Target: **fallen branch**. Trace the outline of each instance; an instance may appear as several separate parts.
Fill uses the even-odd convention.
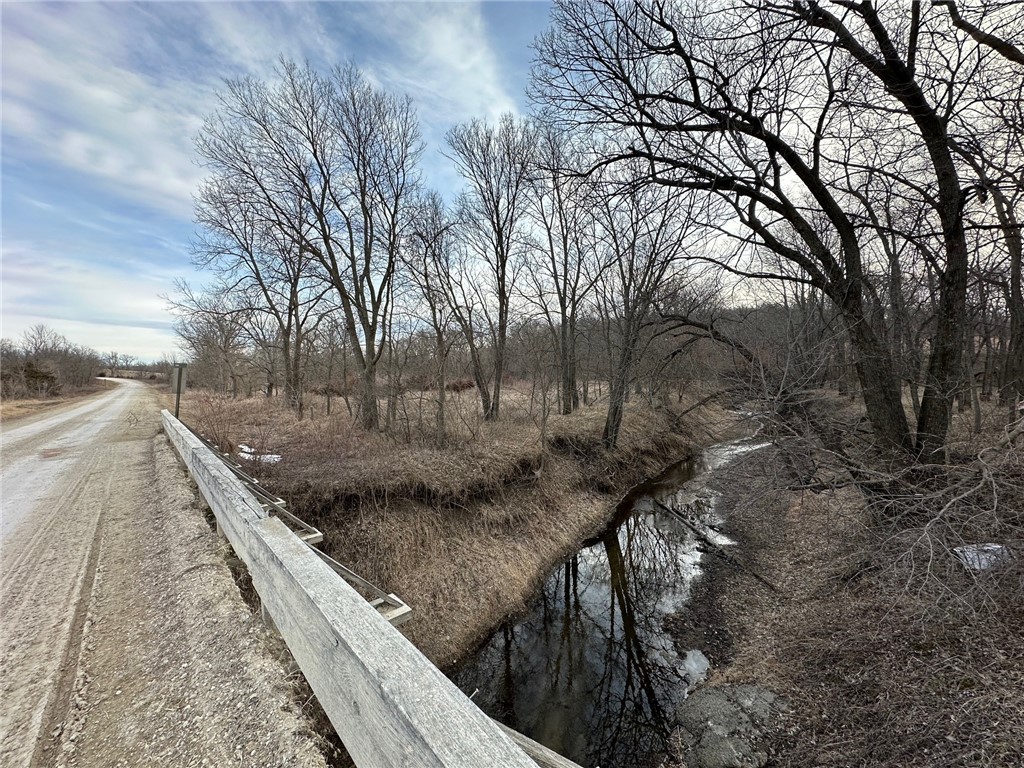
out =
[[[1024,416],[1008,424],[1005,429],[1004,434],[997,444],[997,447],[1002,448],[1012,446],[1017,438],[1024,435]]]
[[[702,542],[713,548],[713,553],[747,573],[770,590],[784,598],[789,599],[783,590],[765,577],[746,565],[711,539],[682,514],[656,499],[652,499],[657,507],[676,518],[689,528]]]

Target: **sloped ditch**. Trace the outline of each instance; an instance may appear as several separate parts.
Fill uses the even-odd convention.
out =
[[[666,619],[687,611],[707,548],[727,548],[733,543],[718,531],[725,518],[708,483],[713,473],[744,454],[769,445],[753,436],[710,447],[694,460],[673,464],[654,478],[632,489],[617,506],[611,526],[552,572],[525,614],[503,625],[451,677],[488,714],[584,766],[628,768],[652,765],[662,753],[673,726],[674,709],[706,674],[709,662],[700,648],[680,651],[664,624]]]

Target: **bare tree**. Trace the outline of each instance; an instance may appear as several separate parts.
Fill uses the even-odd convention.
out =
[[[43,324],[37,324],[25,331],[19,343],[9,339],[0,339],[0,395],[5,398],[45,397],[66,394],[91,384],[101,365],[100,357],[92,349],[74,344],[57,331]]]
[[[1001,395],[1010,408],[1011,419],[1015,417],[1017,403],[1024,399],[1024,289],[1022,285],[1024,242],[1021,231],[1024,226],[1024,47],[1012,40],[1024,40],[1024,28],[1019,11],[1014,5],[990,0],[979,0],[961,8],[952,0],[933,0],[932,6],[945,10],[953,27],[993,54],[986,63],[986,73],[971,83],[973,98],[972,108],[958,111],[952,115],[951,145],[956,155],[976,179],[975,191],[982,200],[992,199],[990,209],[974,207],[969,210],[969,229],[981,236],[976,252],[995,252],[984,282],[1000,289],[1009,319]],[[995,241],[986,241],[984,234],[995,233]]]
[[[596,247],[595,219],[592,208],[595,201],[590,185],[580,172],[585,164],[581,151],[573,147],[570,138],[553,126],[545,124],[538,129],[533,182],[530,188],[528,212],[539,233],[528,276],[531,290],[530,300],[539,307],[557,344],[559,367],[559,391],[562,414],[571,414],[578,406],[576,345],[579,314],[600,271],[587,266],[594,260]]]
[[[976,42],[992,49],[1011,62],[1024,66],[1024,50],[1009,39],[987,31],[977,24],[962,16],[955,0],[932,0],[932,7],[944,7],[948,13],[952,24],[959,30],[966,33]],[[975,1],[970,4],[969,12],[974,17],[981,16],[980,24],[988,23],[997,28],[1013,21],[1011,15],[1015,10],[1014,3],[996,2],[989,0]]]
[[[644,350],[645,330],[657,316],[655,308],[672,275],[681,268],[683,258],[692,242],[689,212],[691,195],[687,191],[661,188],[627,186],[604,196],[599,207],[599,224],[607,267],[599,271],[595,296],[599,312],[607,329],[611,365],[608,412],[602,439],[609,449],[616,448],[634,366]]]
[[[41,356],[55,352],[68,345],[68,340],[60,333],[46,325],[41,323],[32,326],[22,334],[21,348],[24,354],[31,356]]]
[[[309,250],[302,245],[310,237],[309,210],[296,196],[289,216],[283,217],[288,205],[283,201],[273,206],[266,205],[260,190],[252,188],[251,180],[230,172],[220,172],[203,184],[197,196],[196,217],[203,230],[193,248],[193,261],[198,267],[212,269],[226,286],[251,310],[253,338],[266,352],[271,372],[278,352],[284,366],[284,391],[287,402],[302,418],[303,410],[303,359],[308,336],[320,320],[320,308],[326,293],[332,289],[314,274],[315,263]],[[261,315],[273,324],[273,333],[267,333]],[[275,382],[272,374],[268,378],[267,395],[271,394]]]
[[[325,77],[310,67],[283,61],[272,86],[250,79],[229,82],[218,112],[209,118],[196,145],[209,166],[224,173],[243,177],[248,188],[258,192],[260,206],[273,214],[274,223],[296,240],[300,250],[313,255],[322,275],[337,295],[361,381],[359,421],[367,430],[380,427],[375,375],[385,344],[399,251],[407,230],[409,204],[419,182],[417,164],[422,150],[417,118],[410,99],[391,95],[372,86],[354,66],[340,67]],[[298,224],[294,217],[298,211],[304,216]]]
[[[951,401],[962,376],[963,323],[969,258],[962,211],[971,200],[951,148],[949,125],[966,81],[978,76],[978,46],[960,36],[953,47],[936,29],[936,20],[912,3],[909,16],[896,6],[879,9],[871,2],[724,2],[715,6],[654,0],[603,0],[593,3],[555,2],[553,30],[539,41],[534,96],[563,110],[573,126],[605,133],[613,143],[602,162],[645,161],[644,177],[653,183],[703,192],[729,207],[727,216],[716,210],[705,222],[746,247],[732,252],[744,261],[719,259],[723,268],[770,279],[803,280],[822,292],[840,311],[853,346],[867,415],[880,441],[930,461],[946,436]],[[915,234],[930,241],[937,304],[916,438],[910,433],[891,352],[871,320],[871,276],[861,224],[866,217],[847,184],[846,163],[872,157],[887,142],[893,150],[877,170],[898,181],[901,194],[923,202],[928,215],[924,231]],[[799,267],[799,276],[781,275],[757,263],[757,255],[767,251]],[[828,224],[828,237],[821,237],[820,222]]]
[[[455,321],[451,295],[452,265],[456,220],[447,211],[441,198],[435,191],[423,195],[417,208],[412,240],[405,254],[406,271],[416,288],[421,307],[420,316],[425,315],[433,337],[434,387],[436,402],[435,418],[437,439],[442,445],[446,440],[446,424],[445,407],[448,357],[453,342],[451,330]]]
[[[110,374],[112,377],[116,377],[120,376],[120,370],[122,366],[121,354],[116,351],[110,351],[104,355],[104,363],[110,370]]]
[[[174,329],[191,359],[192,381],[207,381],[220,391],[238,397],[241,383],[248,372],[248,351],[242,317],[246,311],[233,305],[230,293],[218,292],[196,292],[183,282],[177,285],[177,297],[167,300],[175,317]]]
[[[522,226],[531,171],[536,132],[529,122],[516,120],[511,114],[503,114],[495,128],[478,119],[452,128],[447,135],[452,160],[469,186],[460,203],[467,239],[477,254],[487,265],[494,305],[493,318],[486,303],[481,307],[489,318],[493,356],[493,392],[485,406],[484,419],[496,420],[499,416],[511,298],[516,272],[515,259],[523,241]]]

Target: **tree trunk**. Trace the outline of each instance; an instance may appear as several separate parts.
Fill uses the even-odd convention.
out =
[[[501,385],[501,380],[503,376],[503,362],[502,355],[496,353],[496,359],[494,371],[495,377],[493,391],[493,395],[490,402],[490,406],[485,413],[485,421],[496,421],[499,419],[500,399],[502,386]]]
[[[445,403],[446,393],[446,365],[447,351],[443,336],[439,332],[436,336],[435,353],[437,367],[435,384],[437,393],[436,404],[436,424],[438,445],[443,445],[446,441]]]
[[[566,314],[562,320],[559,336],[560,387],[562,392],[561,411],[562,415],[569,415],[580,407],[580,397],[577,387],[577,367],[575,341],[576,328],[574,320]]]
[[[962,374],[961,362],[964,343],[964,326],[966,314],[967,256],[962,224],[958,226],[961,242],[947,242],[947,260],[945,273],[941,276],[939,303],[937,310],[937,326],[929,361],[917,430],[915,450],[919,460],[930,461],[939,459],[949,428],[952,399],[959,385]]]
[[[630,342],[632,334],[625,334],[624,343],[619,355],[618,364],[612,374],[610,385],[609,406],[602,439],[606,449],[613,450],[617,445],[629,389],[629,379],[632,360],[632,346]]]
[[[507,316],[499,318],[498,342],[495,349],[493,396],[491,400],[490,407],[485,413],[485,421],[495,421],[499,420],[500,400],[504,372]]]
[[[375,365],[368,362],[371,358],[367,356],[367,365],[361,372],[361,387],[359,407],[359,422],[361,427],[368,431],[375,431],[379,429],[379,417],[376,387],[376,374]]]
[[[883,445],[908,451],[912,450],[912,441],[905,412],[902,405],[900,384],[892,365],[892,358],[863,316],[860,301],[855,297],[849,297],[843,307],[844,317],[856,357],[855,366],[861,387],[868,418],[876,435]]]
[[[295,411],[299,420],[302,420],[304,413],[304,405],[303,386],[300,363],[296,362],[291,373],[290,380],[287,384],[289,404]]]
[[[304,405],[302,394],[301,359],[301,337],[293,344],[290,338],[286,336],[283,345],[283,353],[285,369],[284,375],[285,379],[285,397],[289,407],[295,411],[299,419],[303,418]]]
[[[571,350],[570,346],[571,332],[567,322],[563,319],[560,330],[559,338],[561,402],[561,414],[570,415],[576,407],[576,398],[573,366],[571,360]]]
[[[479,353],[474,344],[470,344],[470,352],[471,364],[474,380],[480,397],[482,412],[486,419],[491,409],[491,396],[489,387],[480,358]]]

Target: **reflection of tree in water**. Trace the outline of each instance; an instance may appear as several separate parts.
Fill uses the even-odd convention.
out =
[[[636,515],[625,520],[618,530],[580,552],[549,577],[527,617],[498,631],[471,662],[455,676],[455,681],[468,693],[480,688],[474,699],[486,712],[585,766],[642,766],[650,763],[651,756],[662,749],[669,732],[672,710],[686,688],[684,664],[660,624],[666,614],[680,609],[696,571],[699,554],[696,542],[684,528],[658,515]]]

